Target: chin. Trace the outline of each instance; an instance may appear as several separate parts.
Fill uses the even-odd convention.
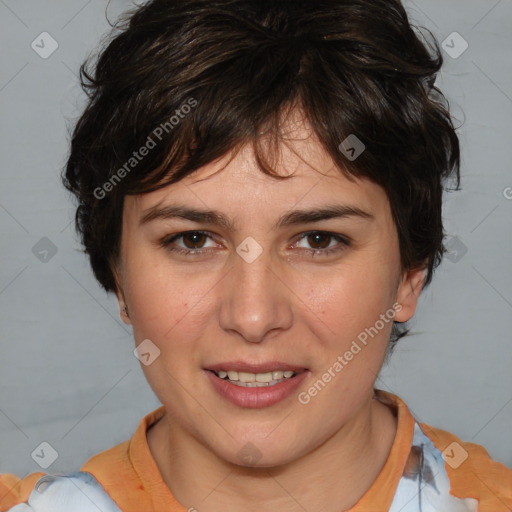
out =
[[[297,446],[293,446],[290,441],[294,436],[288,436],[284,439],[265,439],[265,436],[255,437],[251,440],[245,435],[243,439],[232,440],[225,450],[219,450],[219,446],[212,447],[217,456],[232,464],[246,468],[270,468],[283,466],[296,460],[307,452],[306,446],[301,449]],[[238,448],[233,452],[233,443]]]

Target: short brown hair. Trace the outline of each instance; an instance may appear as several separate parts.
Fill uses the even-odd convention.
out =
[[[262,132],[279,140],[282,113],[298,104],[323,145],[345,176],[365,177],[384,187],[398,231],[402,268],[426,268],[424,284],[428,284],[443,255],[442,192],[449,177],[459,186],[459,144],[444,95],[433,84],[443,60],[437,43],[429,31],[413,29],[400,0],[152,0],[121,18],[93,66],[89,58],[81,67],[81,83],[90,100],[74,129],[69,158],[63,174],[64,185],[77,197],[76,226],[96,277],[106,291],[116,291],[113,269],[118,260],[124,195],[145,193],[176,182],[202,166],[249,142],[254,143],[260,167],[265,174],[276,175],[259,149]],[[366,146],[364,152],[351,161],[339,146],[352,133]],[[149,137],[157,144],[133,165],[127,165],[137,149],[149,145]],[[153,136],[158,126],[161,137],[157,142]]]

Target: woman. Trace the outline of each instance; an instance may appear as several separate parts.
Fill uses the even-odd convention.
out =
[[[92,73],[84,66],[82,78],[90,100],[75,129],[63,183],[78,198],[77,227],[95,275],[103,287],[117,296],[123,321],[133,327],[137,353],[147,380],[163,406],[144,417],[132,439],[90,459],[76,474],[55,479],[38,472],[19,481],[12,475],[4,475],[0,510],[73,510],[174,511],[227,512],[242,510],[508,511],[512,506],[512,472],[490,458],[482,447],[462,441],[452,434],[416,421],[401,398],[374,388],[380,368],[414,314],[419,295],[430,282],[443,253],[442,186],[459,180],[459,143],[443,97],[433,83],[442,61],[437,45],[413,32],[401,3],[381,0],[259,1],[254,0],[182,1],[154,0],[135,10],[103,51]]]

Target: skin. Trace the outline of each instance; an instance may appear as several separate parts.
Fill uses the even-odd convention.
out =
[[[149,338],[161,352],[151,364],[141,366],[150,385],[167,412],[147,433],[149,447],[165,483],[184,508],[194,507],[201,512],[261,510],[336,512],[352,507],[370,487],[387,460],[396,432],[396,419],[389,408],[373,398],[374,384],[384,359],[392,325],[390,321],[308,404],[301,404],[296,396],[316,382],[361,333],[396,303],[400,303],[395,320],[408,321],[414,314],[424,274],[421,269],[405,271],[401,268],[397,233],[385,191],[368,180],[351,181],[343,176],[298,110],[284,124],[289,142],[281,144],[277,172],[294,177],[279,182],[258,170],[251,145],[203,167],[180,182],[147,194],[125,197],[121,253],[116,271],[120,307],[127,305],[129,313],[121,318],[133,327],[136,345]],[[235,360],[258,362],[277,360],[307,368],[309,373],[298,391],[276,405],[257,409],[235,406],[216,393],[203,369],[215,363]],[[234,222],[236,230],[182,219],[159,219],[140,225],[140,219],[150,207],[178,203],[197,208],[218,210]],[[351,216],[274,229],[273,224],[292,209],[308,209],[334,203],[354,206],[372,214],[372,219]],[[172,247],[202,249],[200,256],[180,255],[159,244],[167,236],[194,230],[208,231],[211,237],[178,238]],[[235,252],[246,236],[254,238],[264,251],[250,264]],[[261,457],[254,466],[246,466],[236,454],[249,442],[256,446]],[[350,237],[350,245],[344,247],[335,238],[303,236],[313,229]],[[342,250],[326,255],[312,255],[312,251],[340,246]]]

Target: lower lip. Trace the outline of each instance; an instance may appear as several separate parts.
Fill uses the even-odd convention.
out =
[[[215,390],[223,397],[232,403],[239,406],[247,408],[261,408],[270,406],[280,402],[290,396],[306,378],[308,371],[306,370],[299,373],[295,376],[273,386],[255,387],[242,387],[220,378],[213,371],[205,370],[207,375]]]

